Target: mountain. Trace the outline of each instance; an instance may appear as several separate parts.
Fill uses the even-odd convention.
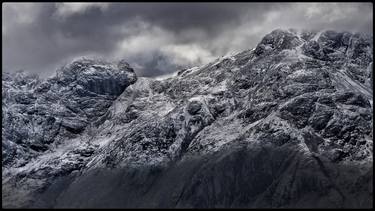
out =
[[[97,208],[101,207],[124,208],[215,208],[219,207],[240,208],[286,207],[343,208],[372,207],[373,163],[373,131],[372,114],[373,101],[372,78],[373,47],[372,36],[356,33],[328,31],[317,32],[277,29],[266,35],[254,49],[221,58],[204,66],[181,70],[169,78],[159,79],[137,77],[131,67],[123,60],[116,65],[102,61],[84,59],[78,60],[58,70],[56,76],[44,81],[33,75],[28,75],[23,72],[3,75],[2,161],[2,201],[4,207]]]

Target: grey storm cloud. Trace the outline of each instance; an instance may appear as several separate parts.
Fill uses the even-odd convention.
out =
[[[3,71],[13,71],[21,69],[44,76],[52,76],[57,68],[77,58],[84,57],[103,58],[110,61],[125,59],[133,66],[140,75],[147,76],[155,76],[169,73],[181,68],[201,65],[226,54],[254,48],[263,36],[277,28],[290,28],[314,30],[332,29],[336,30],[367,33],[372,35],[373,15],[372,3],[4,3],[2,7],[3,15],[2,29],[3,45]]]

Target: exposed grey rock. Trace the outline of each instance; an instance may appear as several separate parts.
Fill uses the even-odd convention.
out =
[[[314,114],[310,117],[309,121],[309,125],[311,125],[314,129],[318,130],[322,130],[327,124],[331,118],[334,112],[329,106],[318,104],[316,104],[315,110]]]
[[[32,151],[46,151],[51,143],[66,139],[66,136],[73,137],[83,131],[90,121],[92,121],[101,116],[121,92],[129,85],[135,82],[136,78],[135,74],[125,71],[126,67],[120,70],[115,68],[112,64],[92,60],[82,59],[74,62],[58,70],[57,75],[45,81],[41,81],[35,76],[29,76],[22,72],[14,75],[9,74],[3,80],[3,143],[10,142],[15,143],[13,153],[5,152],[3,158],[3,166],[12,163],[15,165],[24,165],[21,163],[17,164],[20,158],[39,156]]]
[[[193,101],[189,103],[187,109],[189,113],[189,114],[193,115],[198,113],[197,112],[201,109],[202,106],[200,102],[198,101]]]
[[[317,99],[317,97],[310,95],[305,94],[297,97],[292,100],[288,102],[282,107],[281,106],[280,113],[282,118],[288,120],[293,123],[299,128],[306,126],[308,120],[311,115],[314,108],[315,103]]]

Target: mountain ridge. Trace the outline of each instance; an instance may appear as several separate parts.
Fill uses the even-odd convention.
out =
[[[372,205],[372,192],[365,187],[372,182],[372,68],[372,40],[359,34],[339,33],[332,31],[315,32],[288,30],[274,30],[263,38],[256,48],[222,58],[203,66],[183,70],[171,77],[159,80],[137,77],[131,67],[123,60],[117,65],[89,60],[80,60],[65,67],[46,83],[32,77],[20,82],[21,89],[14,86],[19,83],[10,77],[3,77],[3,201],[7,206],[74,207],[310,207],[367,207]],[[19,134],[14,128],[25,128],[25,119],[31,122],[43,122],[34,136]],[[124,181],[128,194],[109,181],[103,181],[102,185],[88,184],[87,181],[101,181],[107,174],[120,184]],[[103,193],[96,201],[89,191],[81,197],[79,193],[90,189]],[[70,178],[65,188],[53,184],[61,178]],[[170,184],[162,177],[171,178],[180,174],[187,176],[181,181],[171,180]],[[37,84],[35,89],[23,90],[30,80]],[[45,107],[57,99],[64,101],[44,111]],[[273,157],[280,157],[281,163],[276,159],[267,160],[261,152]],[[163,194],[158,188],[171,195],[167,200],[159,197]],[[42,109],[35,109],[30,104],[39,105],[38,99],[42,99]],[[333,181],[331,174],[338,175],[340,185]],[[42,132],[42,138],[35,144],[35,138],[24,137],[38,137],[38,132]],[[110,191],[121,193],[124,197],[116,198]],[[20,95],[20,100],[11,101],[16,92]],[[12,114],[24,114],[15,122]],[[210,190],[206,196],[198,184]],[[62,116],[60,122],[47,116]],[[133,192],[139,199],[127,200]],[[145,188],[145,192],[138,193],[135,187]],[[309,178],[316,183],[306,183],[303,177]],[[252,174],[258,175],[248,180],[243,177]],[[354,187],[348,192],[343,190],[346,186]],[[50,194],[56,195],[54,199],[44,198]],[[228,176],[233,191],[225,181]],[[293,180],[288,180],[288,175],[296,175]],[[175,202],[174,194],[179,194],[180,198]],[[264,168],[259,162],[271,165]],[[363,169],[354,174],[352,169]],[[44,135],[46,127],[51,134]],[[225,168],[231,169],[225,177]],[[290,182],[298,184],[287,188]],[[20,187],[18,191],[13,188],[15,184]],[[306,200],[311,195],[317,199]],[[358,200],[365,197],[362,205]],[[256,188],[257,181],[263,184]],[[217,191],[217,187],[228,192]],[[328,185],[319,184],[324,180]]]

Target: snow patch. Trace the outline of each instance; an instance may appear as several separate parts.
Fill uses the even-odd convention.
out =
[[[314,41],[318,41],[319,38],[323,31],[318,31],[315,35],[311,40]]]
[[[159,81],[175,77],[177,77],[178,71],[176,71],[174,72],[158,76],[153,78],[155,80]]]

